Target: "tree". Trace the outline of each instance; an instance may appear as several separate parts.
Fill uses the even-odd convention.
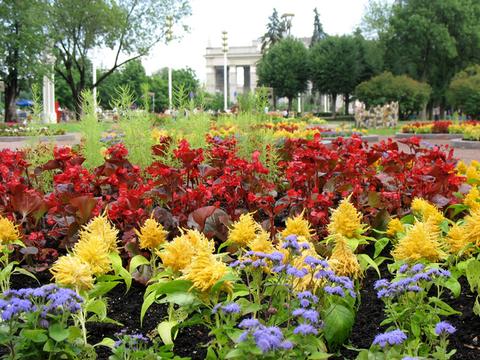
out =
[[[311,40],[310,45],[311,48],[317,42],[326,38],[327,34],[324,32],[323,27],[320,21],[319,14],[317,8],[315,8],[314,11],[314,29]]]
[[[5,83],[5,121],[14,121],[16,118],[16,99],[22,87],[27,87],[26,84],[41,73],[45,45],[45,37],[42,20],[45,17],[44,12],[45,8],[43,2],[36,0],[24,0],[20,1],[12,0],[2,0],[0,3],[0,79]]]
[[[455,75],[455,76],[450,84],[447,94],[448,103],[464,112],[474,118],[479,118],[480,114],[480,65],[473,65]]]
[[[155,111],[159,112],[169,107],[168,106],[168,69],[164,68],[151,76],[148,81],[151,92],[155,93]],[[190,96],[190,95],[195,96],[199,90],[199,81],[193,69],[187,67],[184,69],[172,69],[172,88],[177,89],[182,88],[185,93]]]
[[[289,37],[280,41],[270,48],[262,57],[257,66],[257,72],[259,79],[259,84],[271,87],[273,88],[275,96],[288,97],[288,108],[290,111],[292,104],[292,100],[300,93],[306,90],[308,78],[308,66],[307,59],[308,53],[304,44],[300,41]]]
[[[272,46],[283,38],[286,31],[286,25],[284,21],[280,20],[277,10],[274,7],[272,15],[269,18],[269,22],[267,25],[267,30],[265,34],[261,38],[262,41],[261,50],[263,54],[268,48]]]
[[[128,0],[120,0],[115,2],[106,0],[52,0],[49,7],[49,35],[53,42],[53,49],[57,59],[55,66],[56,74],[65,80],[69,87],[73,98],[77,117],[81,111],[80,94],[86,88],[91,88],[100,84],[119,67],[148,53],[150,49],[164,38],[166,29],[165,25],[167,16],[171,15],[175,22],[179,22],[184,16],[190,14],[190,8],[188,0],[152,0],[148,1]],[[114,51],[114,61],[112,66],[100,75],[95,84],[87,86],[87,59],[92,50],[97,48],[108,48]]]
[[[323,93],[331,95],[332,99],[332,109],[333,117],[336,116],[335,102],[338,95],[343,94],[345,98],[345,105],[346,113],[348,113],[349,98],[358,83],[360,74],[359,49],[354,37],[350,36],[331,36],[317,43],[310,49],[309,56],[309,60],[310,78],[313,84],[313,90]]]
[[[361,27],[362,32],[366,38],[373,39],[377,39],[384,36],[388,30],[390,17],[391,17],[393,9],[393,4],[388,0],[370,0],[365,10],[364,14],[362,18]]]
[[[431,88],[428,84],[419,82],[405,75],[395,76],[388,71],[374,77],[368,81],[363,82],[356,87],[355,92],[356,97],[361,101],[365,103],[367,107],[377,106],[378,105],[382,106],[393,101],[399,101],[400,114],[402,118],[406,118],[411,114],[420,111],[428,101],[431,92]]]
[[[445,95],[449,84],[455,73],[469,65],[480,61],[480,2],[476,0],[409,0],[394,4],[388,22],[388,29],[381,35],[381,39],[385,44],[385,59],[387,68],[396,74],[407,74],[417,80],[428,83],[433,87],[430,109],[434,105],[440,105],[442,116],[446,101]]]

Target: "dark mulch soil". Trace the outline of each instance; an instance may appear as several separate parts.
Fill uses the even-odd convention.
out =
[[[105,337],[114,338],[114,334],[125,328],[129,333],[139,332],[147,334],[155,330],[157,324],[164,319],[166,312],[164,306],[153,304],[144,318],[143,327],[140,326],[140,311],[143,300],[144,286],[135,282],[127,295],[123,285],[117,287],[108,294],[109,302],[109,317],[122,323],[123,327],[110,324],[95,323],[88,326],[90,336],[89,341],[92,345],[99,342]],[[450,336],[450,347],[458,350],[452,359],[471,360],[480,360],[480,317],[473,313],[473,307],[476,296],[469,291],[468,283],[461,277],[462,293],[458,298],[446,298],[445,300],[455,309],[463,314],[447,318],[457,329],[456,333]],[[351,346],[358,349],[369,348],[376,334],[383,331],[379,325],[383,319],[383,303],[376,296],[373,285],[378,278],[376,271],[369,270],[364,278],[361,293],[361,303],[349,341]],[[207,350],[202,344],[208,343],[208,329],[199,325],[181,329],[175,341],[175,353],[180,356],[189,357],[193,359],[204,359]],[[23,276],[15,276],[12,280],[12,288],[33,287],[38,285],[34,280]],[[335,359],[355,359],[357,352],[343,348]],[[97,347],[98,359],[107,359],[110,353],[107,347]],[[51,276],[45,272],[37,275],[41,283],[48,283]],[[386,268],[382,265],[381,270],[382,274],[387,274]]]

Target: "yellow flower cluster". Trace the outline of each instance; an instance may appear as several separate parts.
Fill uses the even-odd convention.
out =
[[[474,211],[480,209],[480,192],[478,187],[474,186],[473,185],[469,192],[465,197],[463,203],[470,208],[470,210]]]
[[[473,243],[477,246],[480,246],[480,208],[475,210],[471,210],[469,215],[465,217],[464,222],[465,220],[465,235],[469,242]]]
[[[236,244],[241,247],[245,247],[252,241],[256,238],[257,234],[261,231],[261,227],[254,219],[251,213],[241,215],[238,221],[233,224],[229,232],[228,239],[229,242]]]
[[[356,238],[360,236],[366,229],[366,225],[362,223],[362,214],[359,212],[357,210],[350,201],[350,197],[349,197],[342,200],[337,208],[332,213],[330,218],[330,222],[328,226],[328,232],[332,235],[339,234],[348,238]]]
[[[118,252],[117,243],[118,230],[113,227],[105,216],[99,216],[95,218],[79,232],[79,240],[74,247],[72,253],[61,257],[57,260],[50,270],[53,275],[56,282],[62,285],[76,288],[78,290],[85,290],[93,287],[94,280],[93,276],[102,275],[108,273],[111,269],[111,262],[108,254],[114,252]]]
[[[135,232],[139,239],[139,247],[142,249],[146,249],[153,250],[158,248],[161,244],[165,243],[167,238],[168,232],[164,229],[162,225],[158,223],[155,219],[150,218],[145,221],[139,232],[136,228]]]
[[[472,160],[470,164],[468,165],[463,162],[464,161],[459,161],[457,165],[457,172],[458,174],[466,177],[467,183],[473,185],[471,186],[475,186],[480,185],[480,162],[476,161],[477,160]]]
[[[348,244],[346,239],[343,235],[339,234],[334,234],[335,245],[332,254],[328,261],[330,267],[334,270],[336,274],[343,276],[348,276],[354,278],[360,278],[362,275],[362,271],[359,263],[357,258]]]
[[[450,229],[447,236],[446,241],[448,245],[448,251],[453,254],[457,254],[459,252],[469,244],[471,243],[467,235],[466,227],[462,225],[454,224]],[[468,251],[468,253],[470,252],[472,251]]]
[[[7,245],[19,240],[20,240],[20,234],[18,228],[19,227],[5,217],[0,216],[0,245]]]
[[[161,138],[166,137],[169,135],[167,131],[162,129],[154,128],[151,133],[151,137],[155,140],[156,143],[159,143],[161,139]]]
[[[206,249],[201,249],[191,262],[183,271],[185,279],[192,281],[193,287],[203,292],[209,291],[223,276],[227,274],[228,269],[225,263],[216,259],[212,253]],[[228,290],[228,283],[227,288]]]
[[[270,239],[270,234],[262,229],[256,236],[253,240],[251,240],[248,244],[249,249],[256,252],[260,252],[268,254],[273,252],[275,249]]]
[[[208,239],[197,230],[186,230],[179,236],[175,238],[169,243],[165,243],[162,249],[157,252],[162,261],[164,266],[173,269],[174,271],[182,273],[182,278],[189,280],[193,283],[192,287],[202,292],[207,292],[228,272],[228,268],[225,263],[219,260],[213,255],[214,247],[214,243]],[[230,283],[226,282],[222,288],[228,291]]]
[[[393,237],[397,235],[397,233],[405,232],[404,231],[404,227],[401,221],[397,218],[390,220],[387,226],[386,234],[391,237]]]
[[[214,249],[214,245],[213,241],[209,241],[206,237],[197,230],[185,230],[181,235],[176,237],[170,242],[165,244],[161,250],[157,252],[162,261],[163,265],[172,269],[175,271],[183,271],[188,266],[189,266],[196,254],[205,251],[212,253]]]
[[[419,198],[414,198],[411,205],[411,208],[414,214],[419,217],[425,222],[430,222],[433,224],[438,226],[441,222],[445,220],[443,215],[436,206],[423,199]]]
[[[286,221],[286,227],[281,234],[284,238],[290,235],[302,236],[309,241],[312,239],[313,231],[311,228],[310,223],[303,217],[304,213],[303,211],[301,214],[297,216],[292,218],[288,218]]]
[[[407,230],[405,236],[401,238],[395,249],[391,252],[395,260],[416,261],[421,259],[425,259],[434,262],[444,258],[445,254],[441,249],[441,245],[439,241],[439,234],[436,226],[431,222],[423,222],[417,221],[414,225]]]

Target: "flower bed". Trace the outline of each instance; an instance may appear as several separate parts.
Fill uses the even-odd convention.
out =
[[[83,358],[95,352],[102,358],[167,358],[175,355],[196,358],[325,358],[330,354],[353,356],[343,345],[352,342],[361,358],[451,357],[455,347],[461,356],[474,356],[476,350],[462,347],[462,343],[474,346],[472,323],[461,323],[462,317],[476,311],[475,299],[479,288],[476,275],[480,240],[480,170],[477,163],[458,165],[449,148],[421,148],[418,139],[404,141],[411,151],[403,153],[392,140],[369,146],[357,137],[333,140],[329,146],[322,145],[320,133],[309,139],[288,139],[263,153],[255,150],[248,159],[239,156],[238,138],[209,136],[206,148],[192,148],[185,139],[176,143],[162,132],[153,148],[156,160],[144,170],[130,163],[125,145],[116,143],[105,151],[103,164],[87,170],[82,154],[69,148],[55,148],[52,160],[33,168],[26,160],[24,152],[1,151],[0,230],[1,286],[0,315],[9,334],[0,339],[5,352],[23,358],[68,355]],[[9,287],[28,284],[16,278],[49,268],[57,285],[29,290],[9,291]],[[52,191],[43,191],[41,176],[52,174]],[[378,322],[367,315],[377,312]],[[38,275],[47,284],[49,275]],[[364,330],[374,325],[374,333]]]
[[[65,131],[61,129],[53,129],[48,127],[28,126],[21,125],[15,124],[9,124],[5,125],[0,125],[0,137],[16,137],[39,136],[47,136],[64,135]]]
[[[396,136],[400,138],[404,138],[411,134],[424,138],[433,138],[456,139],[460,138],[467,141],[476,141],[480,140],[480,121],[465,121],[460,123],[449,121],[437,121],[435,122],[418,122],[402,126],[402,133]]]

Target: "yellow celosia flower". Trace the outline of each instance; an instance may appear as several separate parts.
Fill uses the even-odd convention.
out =
[[[465,227],[457,224],[455,224],[449,231],[446,240],[449,246],[449,252],[453,254],[457,253],[470,243],[472,243],[467,236]]]
[[[101,215],[103,216],[98,216],[92,219],[87,225],[83,227],[79,234],[80,238],[89,234],[101,238],[108,250],[108,252],[118,252],[117,243],[118,231],[109,221],[105,215]]]
[[[8,219],[4,217],[0,217],[0,244],[7,245],[18,240],[20,240],[20,234],[18,228],[18,226],[16,225]]]
[[[476,168],[476,169],[480,169],[480,162],[476,160],[472,160],[470,164],[472,166]]]
[[[471,210],[476,210],[480,209],[480,192],[478,188],[479,187],[473,186],[465,197],[463,202],[467,207],[468,205]]]
[[[438,225],[445,219],[443,215],[436,206],[423,199],[419,198],[415,198],[412,202],[411,207],[412,211],[417,215],[419,215],[424,222],[430,222],[434,224],[434,225]]]
[[[348,244],[346,238],[339,234],[335,234],[335,246],[333,250],[332,254],[328,261],[329,265],[336,274],[342,276],[347,276],[353,278],[358,278],[362,276],[362,271],[360,265],[356,256]]]
[[[50,270],[54,277],[56,283],[81,290],[91,289],[93,286],[93,275],[89,265],[84,263],[79,258],[69,254],[61,257],[54,263]]]
[[[328,230],[331,235],[339,234],[344,236],[348,238],[352,238],[357,237],[362,234],[365,230],[365,224],[361,224],[362,216],[353,205],[350,201],[350,197],[349,197],[342,200],[337,208],[332,213],[328,227]]]
[[[411,228],[407,229],[405,236],[401,239],[396,247],[392,252],[393,257],[397,260],[416,261],[421,259],[425,259],[434,262],[440,260],[445,255],[441,249],[440,243],[438,238],[439,234],[436,225],[431,222],[423,222],[417,221]]]
[[[456,168],[458,173],[463,175],[464,174],[465,174],[467,169],[467,165],[462,161],[459,161]]]
[[[404,231],[404,227],[402,223],[399,219],[395,218],[395,219],[390,220],[387,226],[387,229],[386,233],[387,235],[392,237],[395,236],[398,232],[402,232]]]
[[[158,143],[162,137],[166,137],[168,136],[168,132],[164,130],[161,130],[157,128],[154,128],[151,133],[152,138]]]
[[[139,239],[139,245],[141,249],[150,249],[150,250],[158,248],[159,245],[165,242],[167,237],[168,233],[163,227],[162,225],[158,223],[155,219],[151,218],[146,220],[144,224],[139,231],[135,229],[135,232]]]
[[[466,178],[467,176],[467,181],[469,184],[476,185],[480,184],[480,172],[475,166],[469,165],[465,173]]]
[[[111,269],[111,262],[109,257],[109,253],[107,245],[102,238],[92,233],[83,233],[82,236],[73,249],[73,254],[83,262],[89,265],[92,273],[96,275],[102,275],[108,273]]]
[[[212,288],[228,271],[226,264],[216,259],[214,255],[207,250],[203,249],[198,252],[198,255],[194,257],[189,265],[184,270],[184,278],[193,282],[193,287],[202,292],[206,292]]]
[[[291,218],[286,219],[286,227],[281,234],[284,238],[290,235],[303,236],[308,240],[311,240],[313,231],[310,226],[310,223],[306,220],[305,220],[303,216],[303,212],[298,216]]]
[[[464,227],[465,225],[466,236],[470,242],[476,244],[476,246],[480,246],[480,209],[470,211],[469,215],[465,217],[464,222],[465,220]]]
[[[174,238],[172,242],[165,244],[162,250],[157,252],[162,261],[162,262],[165,267],[169,267],[176,271],[180,271],[186,268],[191,262],[194,256],[200,251],[206,251],[212,253],[214,249],[214,245],[212,241],[210,241],[202,234],[196,230],[188,230],[180,236]]]
[[[262,229],[259,234],[256,235],[255,239],[254,239],[248,243],[248,246],[250,250],[257,252],[267,253],[267,254],[271,253],[275,250],[273,245],[270,239],[270,234]]]
[[[257,235],[261,230],[261,226],[255,222],[251,213],[241,215],[239,220],[233,224],[229,232],[228,241],[232,242],[242,247],[246,246],[251,241],[255,239]]]

